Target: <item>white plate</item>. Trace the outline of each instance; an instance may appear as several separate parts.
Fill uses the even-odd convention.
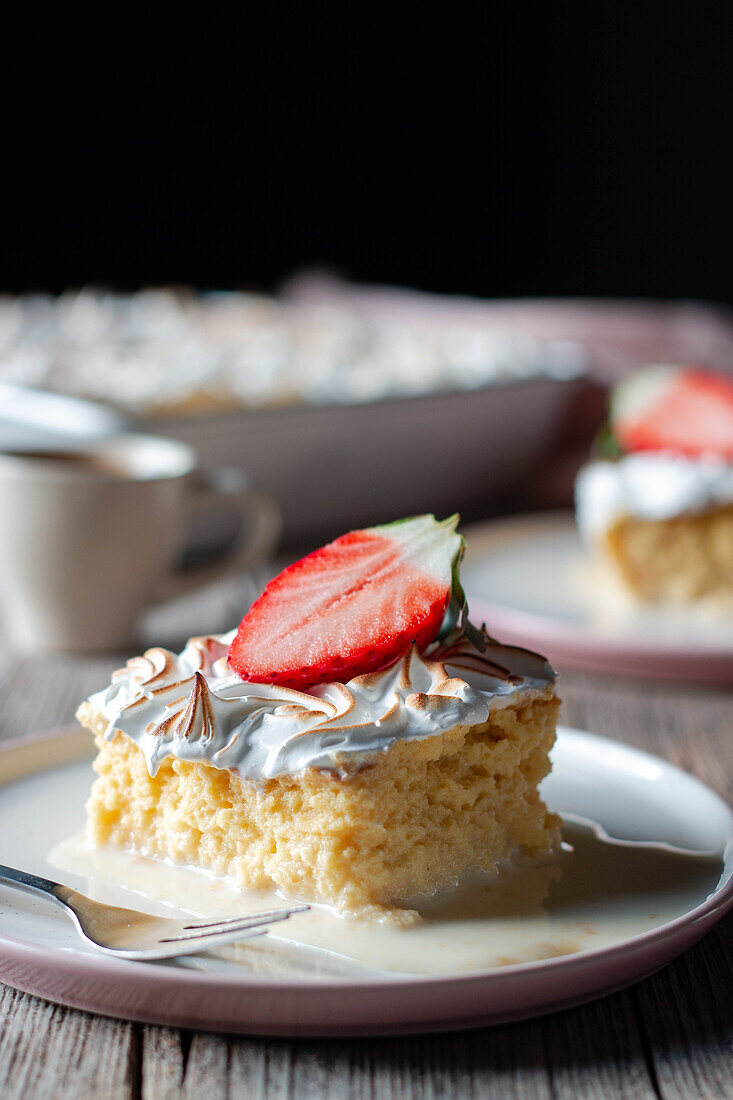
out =
[[[711,790],[671,765],[618,743],[562,728],[553,755],[553,770],[542,791],[552,809],[596,820],[618,842],[613,842],[614,861],[621,876],[611,888],[599,880],[555,909],[551,917],[561,938],[582,929],[591,934],[579,952],[482,971],[422,976],[344,968],[330,955],[299,950],[305,964],[277,977],[250,971],[239,961],[192,959],[159,964],[123,963],[85,950],[65,916],[42,901],[0,886],[0,979],[17,988],[93,1012],[158,1023],[247,1033],[344,1035],[458,1028],[531,1016],[601,996],[650,974],[698,939],[733,903],[733,814]],[[83,802],[92,777],[87,734],[58,730],[53,734],[5,746],[0,751],[0,832],[3,861],[84,888],[84,880],[51,867],[46,856],[59,839],[74,833],[83,823]],[[655,885],[638,874],[640,853],[651,850],[665,858],[679,860],[682,872]],[[616,942],[593,950],[591,920],[599,924],[615,913],[620,922]],[[630,920],[638,934],[623,935],[623,922]],[[523,916],[515,912],[510,919],[516,929]],[[126,903],[145,907],[130,894]],[[640,922],[648,921],[648,930],[638,933]]]
[[[733,623],[730,616],[717,616],[708,608],[683,608],[641,607],[594,576],[578,537],[573,518],[570,514],[546,514],[495,521],[467,529],[467,550],[461,573],[473,621],[485,620],[489,630],[502,640],[540,650],[559,668],[567,667],[625,675],[715,683],[733,683]]]

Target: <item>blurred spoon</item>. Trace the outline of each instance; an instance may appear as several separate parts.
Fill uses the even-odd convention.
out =
[[[134,427],[130,420],[118,411],[99,403],[6,383],[0,383],[0,451],[7,452],[72,450],[113,434],[119,433]]]

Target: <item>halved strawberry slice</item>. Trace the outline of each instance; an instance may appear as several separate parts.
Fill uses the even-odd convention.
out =
[[[464,549],[464,539],[456,533],[458,515],[439,523],[433,515],[422,515],[383,526],[351,532],[296,562],[271,581],[243,619],[229,651],[229,665],[245,680],[302,688],[329,681],[346,682],[354,676],[384,668],[405,653],[414,642],[421,650],[436,638],[450,604],[453,610],[447,618],[454,621],[466,604],[457,577],[457,566]]]
[[[662,450],[695,457],[707,454],[733,459],[733,379],[721,374],[693,367],[655,366],[639,372],[617,386],[611,400],[610,425],[613,436],[624,451],[655,451]]]

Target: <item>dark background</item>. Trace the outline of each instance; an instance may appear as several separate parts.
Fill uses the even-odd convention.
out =
[[[621,4],[556,2],[541,9],[520,4],[405,11],[282,5],[224,20],[198,8],[196,21],[154,27],[142,15],[85,29],[55,50],[51,28],[47,56],[20,70],[6,100],[0,290],[61,289],[92,282],[127,288],[170,281],[208,287],[274,288],[285,276],[309,264],[330,267],[352,278],[484,295],[593,295],[703,298],[731,302],[730,10],[727,4]]]

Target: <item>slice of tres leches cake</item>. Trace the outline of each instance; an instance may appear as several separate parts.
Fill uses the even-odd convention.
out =
[[[579,471],[575,489],[577,526],[596,573],[596,588],[631,597],[632,601],[665,606],[699,604],[718,614],[728,615],[733,607],[733,378],[694,367],[661,365],[644,368],[619,383],[611,393],[608,423],[600,435],[594,459]]]
[[[383,915],[422,895],[453,888],[468,871],[495,871],[512,860],[552,850],[559,838],[559,819],[549,813],[538,795],[538,783],[548,771],[558,709],[554,673],[542,656],[500,644],[470,625],[457,572],[464,541],[456,532],[457,516],[441,523],[420,515],[393,525],[352,532],[289,567],[269,584],[235,631],[225,636],[192,638],[179,656],[158,647],[128,662],[107,687],[81,705],[77,717],[97,738],[96,778],[87,807],[90,840],[209,870],[244,888],[277,887],[284,895],[326,904],[344,913]]]

